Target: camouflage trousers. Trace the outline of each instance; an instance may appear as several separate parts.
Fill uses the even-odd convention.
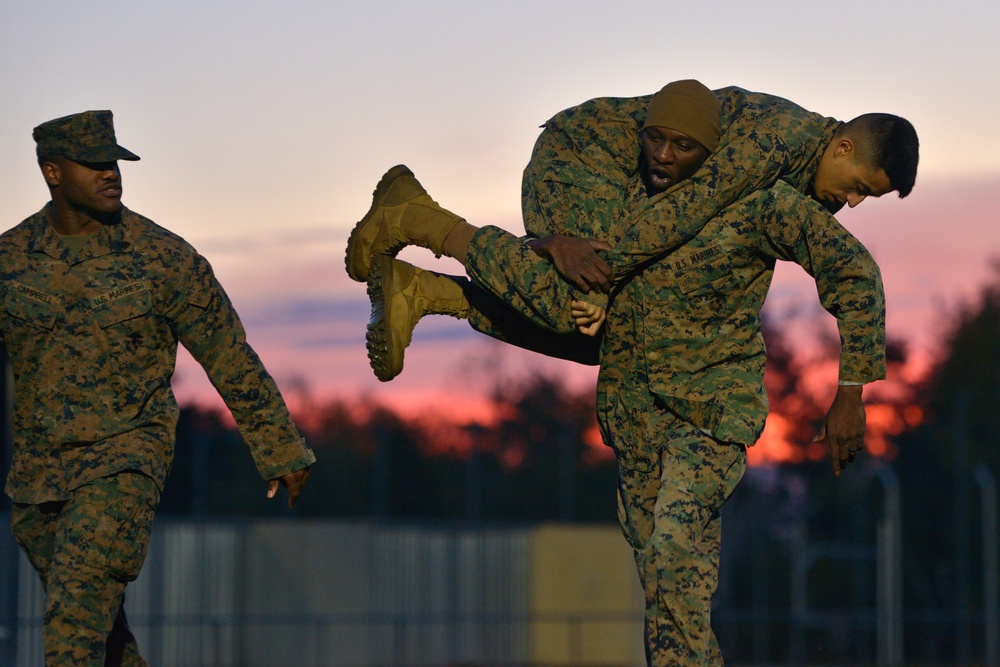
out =
[[[723,659],[711,626],[711,599],[717,587],[721,536],[720,508],[733,492],[745,472],[746,452],[744,445],[718,442],[656,403],[651,396],[642,416],[614,434],[619,473],[619,519],[624,535],[632,548],[645,596],[645,617],[644,634],[649,667],[687,667],[695,665],[723,665]]]
[[[517,313],[542,327],[557,333],[576,333],[576,327],[570,311],[570,299],[576,295],[573,287],[559,275],[550,261],[537,255],[518,237],[498,227],[487,226],[478,230],[470,243],[465,266],[468,277],[477,285],[498,297]]]
[[[123,606],[125,585],[136,578],[145,559],[153,517],[160,493],[152,479],[138,473],[124,472],[90,482],[74,490],[69,500],[35,505],[15,504],[12,513],[12,527],[16,540],[41,578],[45,592],[43,639],[46,666],[102,667],[106,665],[140,666],[146,664],[139,654],[135,639],[128,627]]]
[[[502,342],[550,357],[564,359],[587,365],[598,365],[602,338],[586,336],[575,331],[568,333],[556,332],[533,320],[529,320],[503,300],[466,279],[453,278],[462,286],[469,308],[465,317],[473,329]]]
[[[642,262],[630,258],[633,246],[619,246],[631,220],[627,215],[631,204],[646,201],[641,179],[636,175],[627,184],[609,174],[576,168],[562,175],[554,165],[559,165],[560,139],[545,131],[537,142],[522,184],[522,209],[524,226],[529,237],[544,237],[559,234],[605,241],[615,246],[614,257],[628,258],[628,266],[633,267]],[[608,307],[608,296],[598,292],[583,293],[559,274],[552,262],[537,255],[526,246],[521,239],[498,227],[486,226],[477,231],[469,245],[465,266],[468,277],[485,290],[497,296],[525,318],[557,333],[573,333],[576,328],[570,313],[570,300],[579,299],[601,307]],[[638,157],[638,137],[632,134],[621,151]],[[648,226],[661,227],[657,218]],[[617,278],[622,279],[627,272],[623,271]]]

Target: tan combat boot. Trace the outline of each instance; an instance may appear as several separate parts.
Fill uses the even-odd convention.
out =
[[[469,305],[461,285],[446,276],[422,269],[387,255],[374,255],[368,277],[368,292],[372,305],[372,313],[366,338],[369,360],[376,377],[383,382],[391,380],[402,371],[405,349],[411,341],[413,331],[418,321],[426,314],[442,314],[464,319],[468,316]]]
[[[367,280],[372,256],[382,254],[394,257],[405,245],[417,245],[431,249],[439,258],[443,252],[444,238],[462,218],[442,208],[431,198],[405,165],[397,165],[389,170],[382,178],[373,192],[373,202],[369,212],[357,223],[348,240],[345,262],[348,275],[356,281],[363,282]]]

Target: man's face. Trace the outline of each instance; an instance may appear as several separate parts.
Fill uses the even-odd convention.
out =
[[[104,215],[116,213],[121,209],[122,184],[119,168],[117,162],[96,163],[90,164],[79,163],[60,156],[42,167],[46,180],[53,189],[53,198],[60,201],[71,208],[90,215]]]
[[[850,140],[839,140],[824,153],[812,182],[813,195],[823,203],[838,209],[845,204],[853,208],[870,196],[878,197],[893,191],[890,180],[884,170],[872,168],[861,157]]]
[[[641,133],[640,139],[645,179],[651,195],[662,192],[693,175],[697,171],[708,156],[708,151],[699,143],[693,139],[672,129],[660,127],[649,127]]]

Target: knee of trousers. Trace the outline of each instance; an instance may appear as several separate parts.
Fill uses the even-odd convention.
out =
[[[17,543],[27,557],[33,568],[39,575],[44,583],[51,563],[55,542],[55,534],[59,514],[64,502],[38,504],[13,504],[11,515],[11,529]]]
[[[63,510],[56,539],[52,568],[59,577],[80,580],[130,582],[138,576],[147,552],[154,514],[158,498],[158,491],[153,480],[138,473],[121,473],[86,484],[76,491]]]

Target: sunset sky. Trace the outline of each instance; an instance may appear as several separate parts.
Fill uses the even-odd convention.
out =
[[[10,228],[42,206],[48,197],[35,163],[31,129],[44,120],[88,109],[113,109],[119,141],[143,159],[122,165],[126,205],[185,237],[209,258],[244,319],[251,341],[288,395],[369,397],[421,406],[421,397],[449,391],[473,396],[491,384],[484,354],[513,370],[544,362],[490,343],[459,321],[439,317],[421,323],[401,378],[384,386],[371,375],[363,348],[368,305],[364,287],[349,280],[342,267],[347,234],[369,207],[372,188],[386,169],[400,162],[410,166],[435,199],[477,225],[494,224],[519,232],[519,180],[540,124],[557,111],[593,97],[647,95],[673,79],[696,78],[713,88],[730,85],[781,95],[810,109],[846,120],[869,110],[895,112],[912,120],[921,137],[921,168],[914,194],[902,201],[892,195],[838,216],[868,246],[882,267],[888,298],[890,336],[911,340],[916,350],[931,350],[960,300],[973,297],[1000,251],[1000,127],[993,117],[1000,105],[998,3],[728,1],[675,3],[581,0],[380,2],[175,0],[168,2],[7,0],[0,7],[0,180],[0,228]],[[815,293],[795,268],[780,271],[772,295],[777,306],[817,307]],[[183,358],[175,385],[181,402],[209,394],[202,373]],[[593,372],[550,361],[544,366],[586,387]],[[461,266],[409,250],[406,259],[458,273]]]

